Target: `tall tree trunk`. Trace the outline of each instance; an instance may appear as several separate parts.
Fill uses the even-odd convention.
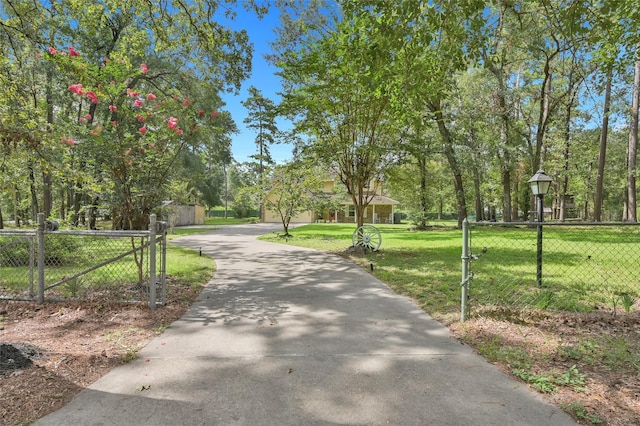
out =
[[[544,78],[540,90],[540,105],[537,128],[535,138],[535,150],[529,145],[531,161],[531,173],[533,174],[543,166],[544,162],[544,143],[551,113],[551,93],[552,87],[551,60],[560,52],[556,50],[553,54],[547,57],[544,67]],[[536,197],[532,194],[530,198],[530,206],[529,210],[534,212],[537,211],[536,204]]]
[[[574,69],[572,66],[569,74],[568,89],[569,100],[566,104],[566,108],[564,116],[564,130],[563,135],[565,143],[563,157],[564,162],[563,167],[563,175],[558,198],[559,198],[558,215],[557,219],[564,222],[566,219],[566,200],[568,193],[570,157],[571,125],[572,115],[573,109],[576,104],[577,90],[576,88],[582,79],[579,78],[580,81],[576,81]]]
[[[52,201],[53,203],[52,194],[52,178],[50,172],[47,170],[43,170],[42,174],[43,190],[43,208],[42,212],[44,213],[45,217],[50,217],[52,212]]]
[[[76,190],[74,191],[73,202],[72,226],[76,227],[79,225],[81,217],[80,213],[81,207],[81,201],[83,196],[79,191]],[[82,223],[84,224],[84,219],[82,219]]]
[[[495,68],[494,73],[498,81],[498,91],[497,95],[501,124],[500,137],[501,145],[500,150],[502,158],[502,174],[501,176],[503,188],[503,197],[502,201],[503,207],[503,221],[507,222],[511,222],[511,179],[512,163],[510,151],[510,134],[509,127],[510,119],[505,98],[506,86],[502,69]]]
[[[20,198],[20,194],[17,185],[15,185],[14,190],[14,224],[16,228],[20,228],[21,226],[19,211]]]
[[[426,164],[427,162],[426,155],[418,155],[417,160],[419,168],[420,176],[420,210],[421,216],[419,226],[422,229],[426,229],[427,223],[427,212],[428,208],[427,191],[427,168]]]
[[[458,223],[458,227],[461,228],[463,222],[467,215],[466,203],[463,184],[462,173],[453,149],[453,140],[444,120],[442,112],[440,99],[431,102],[429,106],[437,123],[440,135],[442,139],[443,143],[444,154],[447,159],[453,176],[456,199],[456,207]]]
[[[98,229],[97,228],[96,224],[97,220],[97,213],[98,207],[99,197],[95,196],[91,201],[91,204],[89,210],[89,229],[94,230]]]
[[[228,172],[226,164],[223,164],[224,180],[225,191],[224,212],[224,218],[227,219],[228,215]]]
[[[640,61],[635,62],[634,82],[632,106],[632,111],[629,137],[627,162],[628,166],[627,181],[627,200],[626,219],[631,222],[637,222],[636,191],[636,174],[637,154],[639,114],[640,94]]]
[[[566,219],[566,202],[569,180],[570,138],[570,128],[573,104],[573,100],[575,99],[575,94],[567,105],[567,108],[565,112],[564,135],[564,140],[565,144],[563,156],[564,163],[563,166],[563,176],[560,189],[559,200],[559,206],[558,219],[563,223]]]
[[[43,190],[43,212],[46,217],[50,217],[52,212],[52,206],[53,202],[52,195],[52,178],[50,172],[47,167],[44,167],[42,172]],[[53,72],[49,69],[46,74],[46,98],[47,120],[47,135],[51,137],[54,119],[54,110],[52,88]]]
[[[29,185],[31,197],[31,215],[32,215],[31,219],[34,223],[36,221],[37,215],[40,211],[35,181],[35,173],[34,168],[32,163],[30,162],[28,167],[29,171]]]
[[[59,216],[58,217],[64,220],[66,217],[66,192],[67,194],[66,188],[63,186],[58,189],[58,195],[60,202],[59,212]]]
[[[478,167],[473,167],[473,175],[475,198],[474,206],[475,206],[476,221],[484,221],[484,213],[482,196],[481,191],[481,178],[480,173]],[[474,164],[477,164],[476,157],[477,159],[475,152],[473,155]]]
[[[514,196],[512,198],[512,221],[515,221],[514,222],[519,220],[519,183],[518,179],[514,179],[514,185],[513,192]]]
[[[4,229],[4,225],[2,213],[1,202],[0,204],[0,229]]]
[[[598,167],[594,205],[594,209],[593,220],[599,223],[602,219],[603,189],[606,155],[609,118],[611,98],[611,90],[613,74],[613,70],[609,69],[606,76],[606,80],[604,106],[602,126],[600,141],[600,147],[598,163]]]
[[[503,196],[503,222],[511,222],[511,172],[509,168],[505,165],[502,170]]]

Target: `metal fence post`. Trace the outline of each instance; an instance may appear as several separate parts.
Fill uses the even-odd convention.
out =
[[[161,257],[160,262],[161,260],[160,275],[160,280],[162,291],[161,300],[162,298],[162,303],[166,305],[167,301],[166,271],[167,237],[167,232],[166,227],[163,230],[161,242]]]
[[[38,277],[38,286],[37,303],[44,303],[45,279],[45,240],[44,236],[45,222],[45,218],[44,213],[38,213],[37,216],[37,255]]]
[[[36,261],[35,255],[36,251],[36,247],[35,238],[31,235],[29,238],[29,296],[32,300],[35,296],[34,277]]]
[[[461,322],[465,322],[468,308],[467,304],[468,298],[468,287],[470,278],[469,273],[469,264],[470,260],[469,251],[469,223],[466,217],[462,224],[462,261],[461,302]]]
[[[156,310],[156,215],[151,213],[150,218],[149,229],[150,233],[149,238],[149,267],[150,271],[149,286],[149,306],[151,310]]]

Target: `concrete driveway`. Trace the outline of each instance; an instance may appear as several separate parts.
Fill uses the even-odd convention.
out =
[[[270,224],[224,227],[208,233],[173,240],[176,244],[201,250],[215,258],[219,271],[184,317],[141,351],[139,359],[113,370],[80,394],[64,408],[38,421],[36,425],[451,425],[512,425],[559,426],[576,424],[569,416],[508,376],[451,337],[447,329],[423,313],[411,300],[393,293],[387,286],[342,258],[311,250],[257,241],[255,236],[280,229]]]

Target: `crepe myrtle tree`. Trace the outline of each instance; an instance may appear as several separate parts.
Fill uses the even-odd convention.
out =
[[[50,47],[47,56],[60,70],[74,79],[68,87],[69,103],[75,112],[74,122],[66,126],[60,139],[60,148],[65,151],[68,167],[67,173],[82,184],[82,190],[94,197],[100,194],[109,201],[113,229],[146,229],[150,214],[168,194],[171,183],[177,177],[178,157],[183,151],[199,144],[207,133],[203,127],[216,127],[218,112],[209,110],[181,94],[178,89],[162,84],[161,71],[155,73],[144,63],[134,64],[126,57],[106,57],[99,66],[84,60],[77,50],[70,46],[68,52],[59,52]]]
[[[309,167],[305,162],[292,162],[274,167],[269,183],[269,188],[264,199],[263,205],[265,209],[275,212],[280,219],[283,226],[284,236],[289,236],[289,226],[292,218],[306,211],[316,211],[318,204],[323,198],[322,190],[323,184],[315,167]]]

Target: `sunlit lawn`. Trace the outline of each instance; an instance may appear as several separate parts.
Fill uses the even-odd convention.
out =
[[[240,224],[255,223],[259,221],[259,218],[255,217],[243,218],[227,217],[229,218],[217,217],[209,217],[205,218],[205,225],[231,225]]]

